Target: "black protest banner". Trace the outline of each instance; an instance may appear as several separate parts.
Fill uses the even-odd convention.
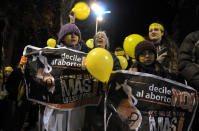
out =
[[[81,106],[94,105],[98,104],[100,97],[100,90],[101,84],[97,80],[93,79],[91,75],[85,70],[85,59],[87,54],[82,52],[66,48],[39,48],[29,45],[25,47],[23,54],[27,57],[28,61],[25,67],[25,79],[28,99],[35,102],[46,105],[51,106],[55,108],[66,109],[79,107]]]
[[[119,116],[122,121],[128,125],[131,130],[148,131],[186,131],[190,130],[192,122],[195,116],[196,108],[197,110],[198,100],[197,91],[191,87],[175,81],[157,76],[145,73],[125,71],[120,71],[111,75],[110,82],[110,89],[108,97],[108,101],[113,105],[115,114]],[[128,95],[122,95],[122,91]],[[114,124],[114,121],[109,123]],[[108,125],[109,128],[113,125]]]

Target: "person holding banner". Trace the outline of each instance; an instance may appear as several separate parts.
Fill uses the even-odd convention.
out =
[[[141,72],[153,74],[161,76],[162,76],[166,75],[164,74],[164,70],[160,64],[156,60],[156,52],[155,47],[153,43],[147,40],[145,40],[138,43],[138,44],[135,48],[135,57],[137,62],[132,65],[130,69],[130,71]]]
[[[198,93],[199,89],[199,31],[194,31],[196,32],[192,32],[185,37],[180,47],[179,60],[179,69],[180,73],[185,79],[187,81],[189,85],[193,86],[197,91]],[[192,130],[199,130],[197,129],[199,121],[198,117],[195,117],[195,119],[193,122]],[[198,116],[199,115],[199,111],[197,108],[196,115],[194,116]]]
[[[84,122],[85,108],[83,107],[76,109],[72,109],[65,111],[46,106],[44,113],[43,121],[44,127],[47,131],[73,131],[82,130]],[[74,12],[70,12],[69,16],[70,20],[70,23],[68,23],[62,26],[60,29],[59,33],[56,47],[59,48],[69,48],[73,50],[77,50],[87,53],[91,50],[86,46],[86,44],[81,42],[81,33],[79,29],[75,24],[75,14]],[[23,56],[22,57],[20,62],[22,65],[27,63],[27,58]],[[49,88],[51,93],[52,92],[54,91],[54,88]],[[42,73],[39,73],[38,76],[42,75]],[[51,75],[46,75],[49,76]]]
[[[46,130],[49,131],[58,131],[56,130],[63,131],[73,131],[82,130],[84,123],[85,108],[83,107],[76,109],[69,110],[67,111],[63,111],[47,107],[46,108],[44,114],[44,125]],[[74,24],[75,22],[74,17],[75,19],[75,13],[73,12],[71,12],[69,16],[70,18],[70,23],[68,23],[62,26],[60,30],[57,43],[57,47],[60,48],[66,47],[71,49],[81,51],[87,53],[91,50],[86,46],[86,44],[81,42],[81,33],[78,27]]]
[[[86,46],[86,44],[81,42],[81,33],[78,27],[73,23],[68,23],[64,25],[63,25],[60,30],[58,39],[57,44],[58,42],[57,47],[65,47],[70,48],[76,50],[82,51],[86,53],[87,53],[91,50]],[[75,14],[73,13],[72,13],[73,15]],[[74,20],[71,21],[74,22]],[[73,18],[72,16],[71,19]]]

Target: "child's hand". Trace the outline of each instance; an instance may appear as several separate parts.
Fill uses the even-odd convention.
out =
[[[69,14],[70,23],[75,24],[75,21],[76,15],[74,11],[71,11]]]

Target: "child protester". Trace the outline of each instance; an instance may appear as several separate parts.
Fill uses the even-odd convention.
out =
[[[135,48],[135,57],[137,62],[133,64],[129,70],[137,72],[141,72],[148,73],[160,76],[164,76],[165,74],[164,75],[164,70],[161,66],[156,59],[156,52],[155,47],[153,43],[147,40],[145,40],[138,43],[138,44]]]

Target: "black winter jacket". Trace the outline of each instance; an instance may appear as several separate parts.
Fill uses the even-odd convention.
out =
[[[183,76],[188,82],[188,84],[189,84],[195,88],[195,89],[199,90],[199,31],[195,31],[197,32],[193,32],[187,35],[183,41],[180,48],[179,61],[179,70],[180,72]]]
[[[22,79],[23,81],[23,73],[22,73],[20,68],[16,68],[18,69],[14,69],[14,70],[8,78],[6,82],[6,87],[5,87],[8,92],[8,98],[11,100],[17,101],[15,100],[17,100],[18,90],[19,85],[21,81]]]

